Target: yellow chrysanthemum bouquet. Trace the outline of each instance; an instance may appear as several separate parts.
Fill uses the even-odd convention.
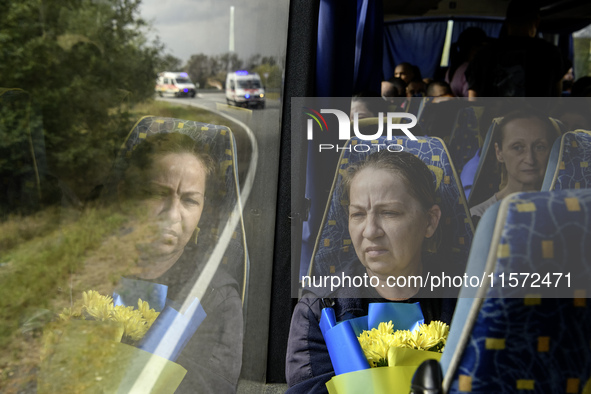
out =
[[[427,359],[440,359],[449,331],[449,325],[438,321],[423,325],[422,312],[418,303],[414,304],[382,303],[378,304],[370,304],[368,315],[361,318],[347,320],[337,324],[332,308],[323,309],[320,324],[336,375],[326,384],[330,394],[340,394],[364,392],[371,393],[409,392],[413,374],[420,364]]]
[[[120,287],[113,297],[102,295],[95,291],[84,292],[81,299],[75,302],[71,308],[65,308],[57,320],[47,327],[44,334],[45,344],[38,381],[38,393],[74,392],[95,393],[138,391],[138,384],[146,374],[147,368],[158,375],[151,383],[151,392],[174,393],[187,371],[174,362],[190,338],[204,319],[206,315],[198,300],[194,301],[184,313],[177,312],[166,298],[167,286],[122,278]],[[131,307],[132,300],[136,300],[137,308]]]
[[[419,351],[425,351],[442,353],[449,331],[449,326],[443,322],[437,321],[433,321],[428,324],[420,324],[418,328],[414,331],[406,330],[394,330],[394,326],[391,319],[388,323],[381,322],[378,327],[370,330],[364,330],[358,337],[359,342],[366,357],[371,367],[381,367],[390,365],[390,356],[395,357],[394,353],[401,353],[400,349],[415,349]]]
[[[122,330],[121,343],[135,344],[142,339],[154,322],[160,313],[150,308],[149,303],[139,298],[137,310],[132,306],[114,305],[112,297],[99,294],[98,292],[91,290],[82,294],[82,298],[73,308],[65,308],[59,317],[62,321],[69,321],[70,319],[83,320],[90,320],[114,322],[119,324]]]

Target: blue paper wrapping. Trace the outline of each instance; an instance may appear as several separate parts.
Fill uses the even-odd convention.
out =
[[[337,323],[333,308],[324,308],[321,315],[320,326],[333,366],[336,375],[370,368],[370,367],[357,338],[363,330],[370,330],[378,327],[380,323],[392,321],[394,325],[394,330],[416,330],[419,325],[424,323],[424,317],[420,305],[416,303],[370,303],[367,316],[352,319]]]
[[[323,308],[321,318],[320,327],[324,337],[334,370],[337,375],[369,368],[369,364],[363,352],[353,329],[349,321],[345,321],[337,324],[334,318],[334,310],[331,308]]]
[[[368,311],[368,330],[378,327],[381,322],[388,322],[392,320],[395,331],[400,330],[408,330],[413,331],[418,329],[419,325],[424,323],[424,317],[420,306],[418,302],[414,303],[370,303]]]
[[[324,308],[321,312],[321,319],[319,324],[320,326],[321,331],[324,335],[331,329],[335,326],[337,325],[334,309],[330,308]]]
[[[348,320],[350,323],[355,333],[356,337],[358,337],[363,331],[368,329],[368,315]]]

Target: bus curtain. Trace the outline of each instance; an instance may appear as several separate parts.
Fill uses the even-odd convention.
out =
[[[421,72],[423,78],[433,78],[440,62],[446,34],[447,26],[447,20],[433,20],[419,21],[415,19],[389,23],[384,26],[384,46],[383,71],[385,79],[389,79],[394,76],[394,70],[397,64],[405,62],[418,66]]]
[[[362,91],[372,91],[379,94],[381,90],[382,72],[383,8],[381,0],[320,0],[318,26],[316,66],[316,97],[349,97]],[[308,268],[330,189],[330,183],[333,178],[338,159],[338,152],[323,152],[321,156],[316,147],[319,143],[338,144],[337,135],[319,133],[312,144],[308,146],[306,187],[306,196],[310,201],[308,220],[303,222],[300,273],[306,273]],[[341,109],[348,113],[350,108]]]
[[[454,23],[452,33],[451,42],[453,43],[457,42],[460,34],[466,29],[470,27],[476,27],[482,29],[486,33],[487,37],[492,38],[498,38],[503,24],[503,18],[480,18],[482,19],[468,18],[465,19],[461,18],[454,18],[453,21]]]
[[[394,74],[395,65],[405,62],[418,66],[423,77],[434,78],[440,64],[447,28],[448,18],[423,18],[421,19],[408,19],[390,22],[384,26],[384,48],[383,69],[385,78],[391,78]],[[454,22],[451,39],[452,43],[456,42],[462,31],[469,27],[479,27],[490,37],[497,38],[503,23],[503,18],[472,18],[452,18]]]
[[[383,24],[383,15],[382,2],[378,0],[321,0],[319,11],[316,70],[316,97],[349,97],[361,91],[380,91],[382,77],[381,73]]]

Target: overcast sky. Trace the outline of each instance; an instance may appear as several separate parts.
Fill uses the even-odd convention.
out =
[[[228,52],[229,42],[230,7],[235,6],[235,50],[239,57],[245,60],[252,55],[259,53],[265,56],[285,56],[288,10],[288,0],[142,0],[141,14],[144,19],[151,21],[154,29],[153,35],[158,35],[167,48],[167,52],[185,61],[193,54],[203,53],[207,55],[215,55]]]

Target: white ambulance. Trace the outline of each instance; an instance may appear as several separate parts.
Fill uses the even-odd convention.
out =
[[[265,108],[265,91],[261,81],[260,76],[256,73],[252,73],[245,70],[239,70],[239,71],[228,73],[226,80],[226,100],[228,105],[239,106],[249,108]]]
[[[196,93],[196,88],[186,72],[159,72],[155,90],[160,96],[167,96],[182,97],[184,96],[195,97]]]

